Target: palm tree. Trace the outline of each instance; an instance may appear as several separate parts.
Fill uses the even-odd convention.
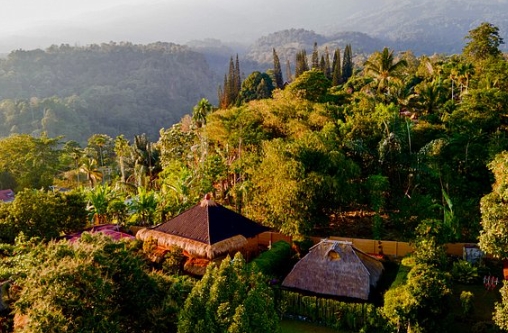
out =
[[[143,187],[138,187],[138,193],[136,197],[134,197],[130,205],[130,209],[134,211],[134,217],[139,220],[142,225],[150,225],[153,221],[154,216],[158,203],[158,199],[154,191],[148,191]]]
[[[65,169],[70,169],[64,172],[64,177],[70,179],[77,178],[77,182],[76,186],[79,186],[80,180],[79,163],[83,156],[83,151],[79,145],[76,141],[70,140],[65,143],[62,149],[63,155],[63,160],[65,164]]]
[[[161,170],[160,161],[160,152],[156,145],[149,141],[149,140],[145,134],[135,136],[133,145],[131,147],[131,161],[133,173],[137,186],[143,186],[151,184],[145,184],[145,179],[150,183]]]
[[[417,101],[418,106],[423,110],[425,114],[429,115],[435,113],[443,101],[445,89],[442,83],[441,79],[434,79],[432,82],[424,81],[415,86],[415,93],[414,95]]]
[[[474,73],[474,66],[471,64],[462,62],[457,59],[453,58],[447,65],[447,69],[449,70],[449,76],[448,78],[451,83],[452,95],[452,100],[459,99],[461,100],[464,94],[468,93],[469,83],[471,78]],[[458,83],[460,90],[460,94],[455,94],[455,84]]]
[[[457,78],[460,84],[460,88],[461,94],[466,93],[469,87],[469,83],[471,78],[474,73],[474,67],[472,64],[468,63],[460,63],[457,67]]]
[[[126,179],[126,170],[125,166],[126,158],[130,156],[130,152],[129,141],[122,135],[116,137],[115,141],[115,145],[114,149],[118,160],[118,164],[120,168],[121,178],[121,182],[125,183]]]
[[[213,106],[206,98],[202,98],[198,103],[193,109],[193,115],[192,119],[194,120],[198,127],[203,127],[201,126],[206,125],[206,116],[213,110]]]
[[[405,67],[407,67],[407,61],[404,59],[396,60],[394,56],[394,51],[385,47],[382,52],[375,52],[364,64],[364,71],[366,75],[370,75],[373,77],[377,92],[382,93],[390,94],[389,89],[390,81],[395,80],[400,80],[400,70]]]
[[[103,149],[106,145],[108,142],[109,137],[107,135],[103,134],[94,134],[93,136],[89,138],[89,146],[92,144],[98,147],[99,159],[100,163],[100,167],[103,167],[104,165]]]
[[[81,165],[78,171],[85,173],[88,181],[90,182],[90,187],[93,188],[96,182],[102,179],[102,173],[97,166],[97,160],[92,158],[84,158]]]

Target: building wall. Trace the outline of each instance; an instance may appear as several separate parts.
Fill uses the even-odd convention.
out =
[[[414,247],[410,243],[393,241],[365,239],[338,237],[332,236],[327,238],[331,240],[346,241],[350,242],[358,249],[368,254],[385,255],[396,257],[402,257],[414,251]],[[258,236],[260,246],[268,247],[277,241],[282,240],[291,243],[293,239],[289,236],[283,235],[279,233],[269,232],[265,232]],[[465,246],[476,245],[471,243],[450,243],[445,245],[447,254],[462,257]],[[311,238],[315,244],[319,243],[323,239],[318,237],[311,237]]]

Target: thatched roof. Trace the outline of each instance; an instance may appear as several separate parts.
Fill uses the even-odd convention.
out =
[[[350,242],[332,241],[324,240],[311,248],[308,254],[299,261],[284,280],[281,286],[320,294],[354,298],[366,300],[368,299],[371,286],[376,286],[384,267],[380,261],[354,248]]]
[[[169,248],[175,246],[179,247],[191,254],[198,257],[212,259],[229,252],[234,252],[239,250],[247,244],[247,239],[241,235],[237,235],[216,243],[214,244],[207,244],[187,238],[177,236],[168,234],[149,228],[139,230],[135,237],[144,241],[150,238],[156,239],[159,246],[164,246]]]

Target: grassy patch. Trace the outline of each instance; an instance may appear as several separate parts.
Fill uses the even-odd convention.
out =
[[[454,331],[461,332],[470,332],[473,324],[480,322],[491,322],[495,303],[501,301],[501,299],[499,291],[500,285],[494,290],[487,291],[483,285],[476,284],[472,285],[455,284],[453,288],[453,296],[451,302],[451,310],[453,311],[454,319]],[[473,310],[471,314],[467,316],[462,316],[462,308],[460,300],[460,295],[462,291],[468,291],[472,292],[474,296],[473,301]]]
[[[391,286],[391,288],[395,288],[397,287],[405,284],[407,279],[407,276],[410,271],[412,267],[401,264],[399,267],[397,274]]]
[[[369,301],[373,303],[375,306],[383,306],[383,296],[386,291],[391,287],[398,273],[399,267],[399,263],[395,261],[391,260],[383,260],[384,271],[378,283],[377,288],[371,292],[369,297]]]
[[[265,275],[280,278],[282,278],[288,274],[292,267],[293,267],[294,263],[291,259],[292,254],[291,245],[283,240],[273,243],[270,250],[264,252],[251,262],[249,265],[256,265],[258,269],[262,271]]]

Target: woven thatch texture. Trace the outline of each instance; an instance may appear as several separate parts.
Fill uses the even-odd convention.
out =
[[[379,280],[383,272],[384,268],[383,264],[377,259],[353,247],[356,253],[359,258],[363,263],[369,272],[370,276],[370,284],[372,287],[376,287]]]
[[[144,241],[150,238],[156,239],[159,246],[169,247],[178,246],[193,256],[202,258],[213,259],[222,255],[232,252],[232,253],[236,252],[242,248],[247,244],[247,239],[240,235],[235,236],[216,243],[211,245],[200,242],[190,239],[168,234],[148,228],[146,229],[142,229],[136,234],[136,238]]]
[[[371,282],[371,273],[364,262],[360,258],[364,259],[365,254],[360,253],[360,257],[357,251],[352,247],[351,243],[325,240],[312,247],[309,253],[296,264],[293,269],[284,280],[282,285],[285,287],[298,289],[320,294],[355,298],[367,300],[369,295]],[[366,260],[368,266],[372,268],[377,266],[368,260]],[[379,272],[375,274],[379,276],[382,272]]]

